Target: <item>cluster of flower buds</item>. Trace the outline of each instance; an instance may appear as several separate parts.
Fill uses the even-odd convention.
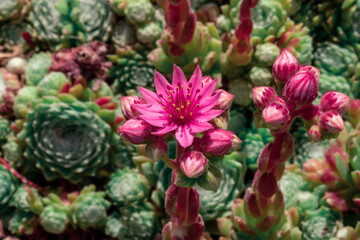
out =
[[[274,142],[267,144],[262,151],[258,159],[258,168],[253,181],[251,189],[247,189],[244,200],[235,205],[233,215],[235,227],[247,235],[260,237],[262,239],[272,239],[277,233],[271,229],[277,229],[285,217],[283,196],[277,183],[282,177],[285,167],[285,162],[292,156],[294,149],[294,142],[289,130],[293,120],[297,117],[304,118],[306,126],[309,130],[308,135],[313,142],[333,137],[343,129],[342,113],[344,114],[349,104],[349,97],[341,93],[329,92],[323,95],[318,106],[312,104],[318,95],[320,70],[312,66],[300,66],[295,57],[284,49],[273,65],[273,73],[276,80],[278,93],[271,87],[254,87],[253,92],[253,101],[257,109],[254,116],[257,127],[268,127],[274,137]]]
[[[155,85],[157,94],[143,88],[139,88],[143,98],[136,96],[129,96],[120,98],[123,114],[127,120],[119,130],[120,137],[133,144],[146,144],[146,154],[155,161],[162,159],[173,171],[172,185],[166,192],[165,208],[172,220],[163,227],[163,239],[200,239],[203,233],[204,224],[199,212],[200,204],[198,192],[193,186],[197,184],[204,189],[216,191],[221,179],[221,172],[212,161],[239,148],[241,141],[234,133],[223,129],[227,127],[228,112],[234,96],[221,89],[216,89],[217,80],[214,80],[207,76],[203,78],[199,67],[195,71],[188,82],[185,75],[178,67],[174,65],[172,85],[159,73],[155,71]],[[177,141],[177,151],[175,161],[167,157],[168,149],[165,139],[168,134],[174,134]],[[221,118],[225,120],[214,120]],[[201,135],[194,135],[201,132]]]

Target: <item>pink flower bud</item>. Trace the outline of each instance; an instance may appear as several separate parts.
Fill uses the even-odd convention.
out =
[[[311,141],[311,142],[315,143],[316,142],[320,142],[321,140],[321,127],[317,125],[312,125],[314,126],[311,126],[308,132],[308,135]]]
[[[338,133],[342,131],[344,127],[344,123],[341,115],[338,113],[334,111],[330,111],[323,113],[320,118],[320,125],[322,129],[326,132],[334,134]]]
[[[348,110],[349,115],[351,124],[354,126],[352,127],[356,127],[356,126],[360,121],[360,100],[358,99],[352,99],[350,102]]]
[[[340,177],[331,170],[329,169],[325,169],[320,177],[320,181],[324,184],[330,188],[336,188],[339,184],[342,181]]]
[[[330,92],[325,93],[322,97],[320,101],[320,110],[325,112],[328,111],[335,111],[339,113],[340,114],[344,114],[346,111],[350,103],[350,98],[344,94],[339,92],[330,91]]]
[[[168,148],[166,143],[162,137],[154,137],[151,142],[146,145],[146,152],[149,157],[155,161],[158,161],[168,152]]]
[[[287,82],[291,76],[299,70],[300,66],[297,60],[294,55],[291,54],[288,50],[284,49],[281,53],[280,55],[275,61],[272,69],[275,79],[281,82]]]
[[[232,136],[232,147],[228,153],[233,152],[239,150],[240,146],[242,142],[233,132],[230,132]]]
[[[302,66],[302,68],[298,71],[287,81],[282,93],[285,98],[290,102],[299,105],[303,105],[308,104],[315,100],[318,94],[319,88],[319,71],[317,68],[310,66]]]
[[[135,96],[126,96],[120,98],[122,112],[126,119],[130,119],[136,116],[140,115],[140,113],[132,106],[135,104],[143,104],[146,102],[141,97]]]
[[[203,86],[204,86],[213,81],[214,80],[210,77],[212,76],[205,76],[203,77],[202,78],[202,82]]]
[[[341,194],[333,192],[326,192],[324,196],[324,197],[326,201],[330,206],[339,211],[347,211],[348,209],[348,207],[346,202],[343,198],[346,196],[341,196]]]
[[[274,104],[269,105],[264,109],[262,113],[262,117],[264,120],[266,125],[271,129],[277,130],[285,126],[288,122],[290,120],[289,111],[286,106],[283,106],[276,103],[272,103]]]
[[[189,151],[184,153],[180,160],[180,168],[181,170],[187,177],[192,178],[197,178],[203,174],[207,169],[208,168],[207,161],[208,161],[206,157],[200,152],[196,151]]]
[[[274,103],[277,99],[277,95],[275,91],[272,87],[255,87],[252,89],[253,101],[256,107],[262,109],[266,107],[268,105]]]
[[[121,127],[118,132],[122,138],[123,138],[133,144],[141,144],[145,142],[152,136],[151,132],[151,128],[149,124],[146,122],[140,119],[134,119],[134,118],[125,122]]]
[[[170,186],[166,192],[165,207],[167,214],[174,218],[176,218],[180,224],[189,224],[193,223],[197,220],[199,212],[200,204],[199,196],[197,190],[193,188],[185,188],[174,185]]]
[[[220,92],[220,97],[217,103],[213,108],[214,109],[224,110],[228,110],[230,107],[233,101],[234,97],[235,96],[222,89],[216,89],[213,94],[214,95]]]
[[[323,159],[308,159],[303,165],[303,174],[305,178],[313,183],[321,184],[320,178],[322,174],[324,169],[328,169],[329,166],[328,165]]]
[[[205,132],[205,133],[201,139],[200,148],[201,146],[201,151],[206,155],[218,156],[222,156],[228,153],[231,148],[232,150],[233,146],[233,137],[231,133],[231,132],[225,130],[219,129],[213,129]]]

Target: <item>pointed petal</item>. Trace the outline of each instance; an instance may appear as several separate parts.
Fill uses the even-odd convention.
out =
[[[206,111],[208,112],[194,114],[193,118],[195,121],[202,122],[206,122],[211,120],[220,115],[223,111],[224,110],[209,110],[211,111]]]
[[[158,104],[135,104],[133,107],[142,114],[147,115],[147,114],[154,115],[154,114],[157,115],[161,114],[164,115],[168,113]]]
[[[190,129],[191,127],[191,132],[194,133],[200,133],[213,128],[213,127],[210,123],[206,122],[199,122],[191,121],[189,124]]]
[[[187,86],[187,80],[183,72],[179,67],[174,64],[173,70],[172,81],[172,85],[174,88],[178,86],[179,84],[177,83],[180,83],[180,85],[183,85],[186,90]]]
[[[153,92],[147,89],[140,87],[138,87],[138,89],[143,97],[147,103],[156,103],[154,102],[158,103],[159,100],[156,94],[156,93]]]
[[[194,134],[190,132],[190,129],[188,125],[180,125],[176,131],[175,132],[175,137],[181,146],[185,148],[190,146],[193,142],[194,136]]]
[[[169,94],[169,90],[172,89],[172,86],[171,86],[163,75],[156,71],[155,70],[154,82],[158,97],[161,93],[165,99]]]
[[[178,125],[173,122],[173,123],[170,124],[161,129],[156,132],[152,132],[153,135],[163,135],[175,130],[176,129],[178,128]]]
[[[214,107],[217,103],[220,97],[221,93],[221,91],[213,96],[209,97],[205,99],[201,99],[201,104],[200,102],[198,109],[197,107],[197,112],[203,113],[201,112],[206,112]]]
[[[158,127],[166,127],[164,126],[169,125],[169,117],[165,115],[141,115],[140,118],[152,125]]]
[[[217,86],[218,79],[214,79],[214,80],[207,84],[201,89],[200,94],[201,98],[204,99],[212,95],[215,89],[216,89],[216,84]]]
[[[201,89],[202,85],[202,73],[199,66],[197,66],[189,81],[188,85],[190,88],[191,100],[190,98],[191,102],[195,96],[195,92],[197,89]]]

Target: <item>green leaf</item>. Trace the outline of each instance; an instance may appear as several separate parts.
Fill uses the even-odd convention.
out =
[[[183,173],[179,172],[176,177],[175,181],[175,185],[182,187],[189,187],[187,188],[194,186],[196,182],[196,179],[190,178],[189,178],[185,175]]]
[[[197,179],[197,182],[200,187],[206,190],[210,190],[215,192],[218,190],[222,176],[222,175],[219,169],[215,167],[210,165],[208,171],[206,172],[201,176]]]

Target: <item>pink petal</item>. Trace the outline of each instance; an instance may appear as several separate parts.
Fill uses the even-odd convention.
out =
[[[217,86],[218,79],[214,79],[214,80],[207,84],[201,89],[200,94],[201,98],[204,99],[212,95],[215,89],[216,89],[216,84]]]
[[[143,97],[147,103],[158,103],[159,101],[158,97],[157,97],[156,93],[153,92],[147,89],[140,87],[138,87],[138,89]]]
[[[169,90],[172,89],[172,86],[171,86],[163,75],[156,71],[155,72],[154,81],[156,90],[158,95],[158,97],[161,93],[165,99],[166,98],[169,94]]]
[[[176,131],[175,132],[175,137],[181,146],[185,148],[190,146],[193,142],[194,136],[194,134],[190,132],[190,129],[188,125],[180,125]]]
[[[187,80],[183,72],[179,67],[174,64],[173,70],[172,81],[172,85],[174,88],[178,86],[178,84],[179,82],[181,86],[182,84],[186,90],[187,86]]]
[[[152,115],[146,114],[148,115],[144,115],[138,116],[142,119],[150,124],[154,126],[160,127],[164,127],[169,124],[169,117],[165,115]]]
[[[206,111],[208,112],[194,114],[193,118],[195,121],[202,122],[206,122],[211,120],[220,115],[223,111],[224,110],[209,110],[211,111]]]
[[[173,122],[174,123],[172,123],[169,125],[168,125],[161,129],[156,132],[152,132],[153,135],[163,135],[172,131],[173,131],[178,128],[178,125]]]
[[[150,114],[154,115],[154,112],[157,116],[157,114],[161,114],[164,115],[168,113],[158,104],[134,104],[133,107],[142,114],[145,115]]]
[[[189,124],[190,129],[191,127],[191,132],[194,133],[200,133],[213,128],[213,127],[210,123],[206,122],[199,122],[191,121]]]
[[[221,93],[221,91],[213,96],[209,97],[205,99],[201,99],[201,103],[200,103],[198,108],[196,109],[198,113],[199,112],[206,112],[214,107],[217,103],[220,97]]]
[[[201,89],[202,85],[202,73],[199,66],[197,66],[189,81],[188,86],[192,86],[190,88],[191,99],[189,100],[193,101],[193,99],[195,96],[195,92],[197,89]]]

